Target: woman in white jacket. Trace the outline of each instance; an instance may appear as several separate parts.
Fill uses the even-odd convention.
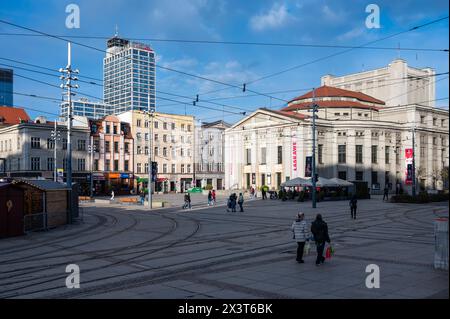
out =
[[[300,212],[301,213],[298,213],[297,219],[293,222],[292,227],[293,237],[295,241],[296,241],[298,246],[297,249],[297,257],[296,259],[298,263],[304,263],[303,258],[303,254],[306,240],[307,241],[309,241],[309,230],[306,222],[304,219],[304,213]]]

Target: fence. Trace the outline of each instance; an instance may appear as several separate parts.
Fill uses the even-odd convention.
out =
[[[448,258],[449,254],[448,237],[448,218],[437,218],[435,221],[434,232],[435,230],[435,243],[434,266],[435,269],[441,269],[448,270]]]

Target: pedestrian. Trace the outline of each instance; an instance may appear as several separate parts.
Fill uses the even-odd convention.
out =
[[[231,203],[231,212],[236,212],[236,207],[237,197],[236,193],[234,193],[232,194]]]
[[[244,212],[243,208],[244,198],[243,194],[241,193],[239,194],[238,203],[240,208],[240,212]]]
[[[232,196],[233,195],[230,195],[227,201],[227,207],[226,211],[229,212],[231,208]]]
[[[212,204],[213,198],[212,193],[210,190],[208,193],[208,206],[211,206]]]
[[[352,219],[356,219],[357,202],[357,200],[356,195],[353,195],[349,203],[349,204],[351,211],[351,217]]]
[[[110,200],[113,201],[114,201],[114,199],[115,193],[114,195],[114,190],[111,191],[111,196]]]
[[[297,254],[296,261],[299,263],[304,263],[303,256],[305,244],[306,241],[309,241],[309,233],[307,225],[305,220],[304,219],[304,212],[299,212],[296,219],[293,223],[291,227],[293,233],[293,237],[297,243]]]
[[[384,189],[383,196],[383,201],[384,201],[386,197],[387,202],[388,200],[389,189],[387,184],[386,184]]]
[[[140,201],[142,205],[144,205],[145,197],[145,195],[143,191],[141,189],[140,194]]]
[[[251,187],[250,190],[250,198],[253,199],[254,197],[254,193],[255,191],[253,187]]]
[[[187,208],[191,209],[191,202],[190,195],[187,191],[184,196],[184,202],[183,209],[187,209]]]
[[[266,190],[264,186],[262,188],[261,186],[262,198],[263,200],[267,199],[266,192]]]
[[[311,233],[313,234],[316,245],[317,251],[316,266],[324,263],[325,259],[323,255],[325,244],[326,242],[330,243],[331,241],[328,232],[328,228],[327,223],[323,221],[321,214],[317,214],[315,221],[311,224]]]
[[[214,205],[216,204],[216,192],[213,188],[212,193],[213,206]]]

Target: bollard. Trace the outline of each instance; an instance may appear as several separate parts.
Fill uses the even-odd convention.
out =
[[[435,221],[434,231],[435,229],[435,243],[434,266],[435,269],[441,269],[448,270],[448,257],[449,253],[448,240],[448,218],[437,218]]]

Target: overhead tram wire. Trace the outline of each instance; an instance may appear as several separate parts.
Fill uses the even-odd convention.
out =
[[[0,19],[0,23],[1,23],[36,33],[52,38],[60,40],[66,42],[70,42],[79,46],[91,49],[100,52],[107,54],[107,51],[93,46],[78,42],[68,40],[67,38],[62,37],[46,33],[38,30],[23,26],[10,22]],[[226,86],[241,89],[243,88],[239,85],[236,85],[212,79],[202,76],[178,70],[172,68],[166,67],[156,64],[155,63],[155,67],[165,70],[173,72],[187,76],[196,78],[214,83],[219,84]],[[271,96],[252,90],[246,90],[248,91],[257,94],[285,102],[287,102],[286,100],[280,99],[276,97]]]
[[[403,48],[393,47],[350,46],[346,45],[322,44],[289,43],[261,42],[235,41],[223,41],[203,40],[181,39],[146,38],[132,37],[128,37],[126,38],[132,41],[140,41],[163,42],[203,44],[232,45],[268,46],[285,47],[319,48],[346,48],[357,49],[380,50],[424,51],[433,52],[449,52],[449,49],[427,48],[419,48],[407,47]],[[78,36],[74,35],[55,35],[61,37],[77,39],[89,39],[106,40],[110,38],[109,36],[94,36],[82,35]],[[25,33],[0,32],[0,36],[28,36],[33,37],[44,36],[44,35]]]
[[[358,48],[362,48],[374,43],[386,40],[397,36],[403,34],[413,31],[447,19],[450,17],[448,16],[442,18],[436,19],[426,23],[416,26],[410,28],[376,40],[370,41],[366,43],[356,47],[354,47],[328,55],[315,59],[311,61],[288,68],[259,78],[245,83],[248,85],[276,76],[310,65],[314,63],[322,61],[327,59],[333,57],[349,52]]]
[[[23,70],[40,74],[48,76],[54,76],[59,78],[59,76],[55,74],[46,73],[41,71],[34,70],[16,66],[0,63],[2,65]],[[239,107],[227,105],[219,103],[211,102],[207,101],[203,101],[203,102],[212,104],[224,107],[240,110],[246,112],[252,111],[251,110],[245,109]],[[15,73],[13,74],[17,76],[23,78],[43,84],[55,87],[56,88],[60,88],[59,86],[46,82],[31,78]],[[182,98],[191,99],[191,97],[176,94],[172,93],[155,90],[156,93],[164,94]],[[78,91],[79,94],[99,100],[103,100],[101,98],[94,96]],[[95,85],[103,87],[104,85],[89,81],[78,80],[78,81],[93,85]],[[187,102],[180,101],[175,104],[187,104]],[[99,79],[91,78],[99,81],[103,81]],[[41,67],[45,69],[49,69],[51,68]],[[39,66],[34,65],[35,67],[39,67]],[[160,98],[158,95],[156,98]],[[216,111],[222,111],[221,109]]]

